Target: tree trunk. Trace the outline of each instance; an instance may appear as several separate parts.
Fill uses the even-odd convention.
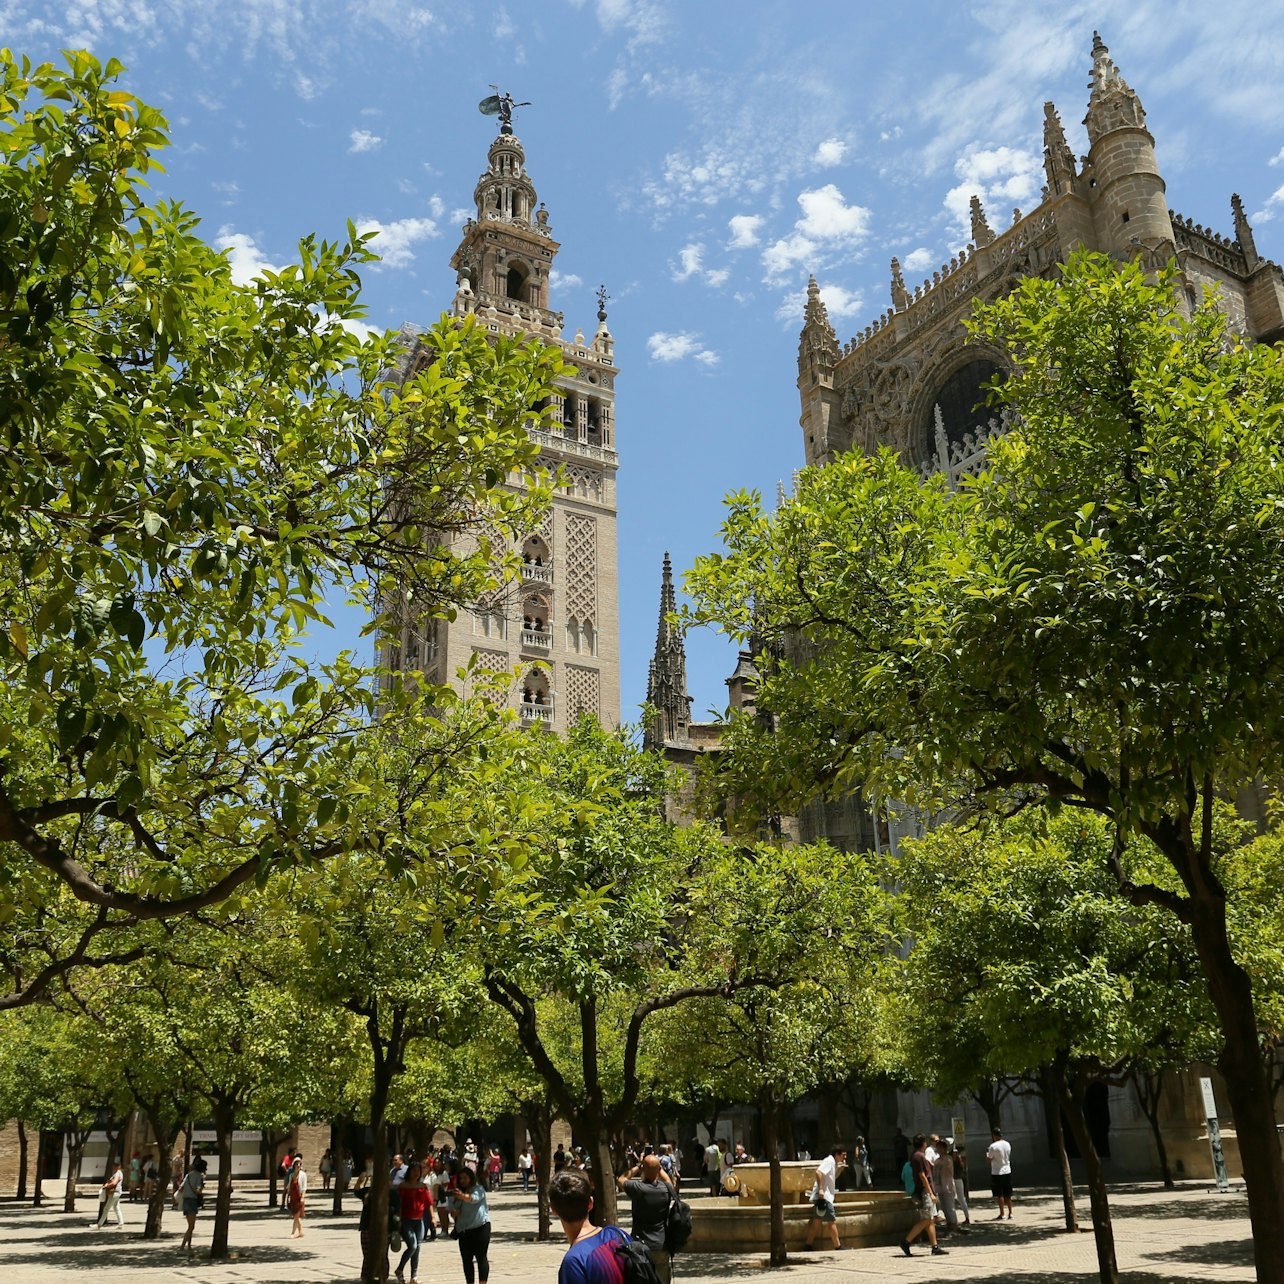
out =
[[[16,1121],[19,1143],[19,1164],[16,1194],[18,1200],[26,1199],[28,1183],[28,1170],[29,1154],[28,1139],[25,1122],[20,1119]]]
[[[782,1170],[779,1151],[780,1105],[772,1098],[767,1098],[762,1113],[764,1142],[767,1150],[769,1167],[770,1215],[770,1241],[769,1264],[774,1267],[788,1265],[788,1259],[785,1235]]]
[[[177,1132],[177,1125],[167,1125],[154,1108],[146,1111],[157,1149],[157,1179],[148,1205],[143,1239],[156,1239],[160,1236],[164,1210],[170,1196],[169,1163],[173,1142]]]
[[[269,1185],[268,1200],[268,1208],[278,1207],[278,1180],[280,1173],[280,1163],[279,1148],[281,1144],[291,1134],[265,1129],[263,1133],[263,1143],[266,1150],[266,1158]]]
[[[222,1260],[228,1258],[228,1248],[232,1186],[232,1135],[235,1124],[235,1106],[231,1104],[215,1105],[213,1113],[216,1130],[219,1167],[213,1231],[210,1253],[211,1260]]]
[[[1142,1110],[1150,1126],[1155,1145],[1165,1189],[1175,1189],[1175,1181],[1171,1168],[1159,1119],[1165,1077],[1165,1071],[1148,1072],[1144,1067],[1136,1067],[1131,1076],[1135,1092]]]
[[[364,1284],[380,1284],[388,1279],[388,1216],[390,1184],[388,1137],[385,1121],[381,1113],[371,1118],[373,1171],[369,1191],[366,1197],[368,1212],[367,1220],[368,1234],[363,1256],[361,1279]],[[378,1082],[372,1095],[378,1095]],[[386,1087],[382,1095],[386,1097]]]
[[[613,1163],[607,1132],[600,1118],[586,1120],[582,1128],[585,1147],[592,1161],[594,1190],[594,1205],[591,1218],[594,1225],[616,1224],[618,1216],[617,1193]]]
[[[550,1106],[542,1105],[528,1110],[528,1115],[535,1132],[535,1173],[537,1188],[538,1211],[537,1240],[546,1241],[551,1238],[551,1208],[549,1202],[549,1185],[552,1174],[552,1132],[553,1112]]]
[[[1207,891],[1190,899],[1192,937],[1207,977],[1210,996],[1219,1016],[1224,1042],[1217,1064],[1222,1074],[1239,1146],[1253,1237],[1256,1273],[1259,1284],[1284,1284],[1284,1256],[1278,1252],[1279,1227],[1284,1226],[1284,1173],[1268,1074],[1261,1059],[1251,981],[1232,955],[1227,934],[1225,899]]]
[[[79,1177],[84,1148],[88,1135],[88,1130],[82,1135],[77,1129],[70,1129],[67,1134],[68,1154],[68,1165],[64,1193],[64,1201],[63,1212],[74,1213],[76,1208],[76,1187]]]
[[[346,1116],[339,1116],[331,1121],[330,1146],[332,1157],[333,1187],[332,1216],[341,1216],[343,1209],[343,1198],[344,1190],[342,1170],[343,1166],[342,1155],[343,1151],[342,1138],[346,1131],[345,1126]]]
[[[1054,1065],[1047,1068],[1036,1078],[1047,1114],[1052,1144],[1060,1176],[1066,1232],[1076,1232],[1080,1230],[1071,1167],[1065,1144],[1064,1129],[1062,1119],[1062,1101],[1067,1091],[1065,1080],[1065,1069],[1063,1065]]]
[[[1082,1074],[1076,1073],[1072,1085],[1063,1086],[1061,1103],[1084,1162],[1089,1192],[1095,1242],[1101,1284],[1120,1284],[1108,1195],[1103,1168],[1086,1120],[1084,1100],[1087,1085]]]

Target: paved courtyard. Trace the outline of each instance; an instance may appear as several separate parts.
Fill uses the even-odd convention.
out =
[[[265,1208],[265,1186],[253,1183],[237,1187],[230,1238],[235,1259],[214,1264],[207,1256],[212,1217],[203,1212],[197,1227],[200,1252],[193,1257],[177,1249],[183,1218],[168,1209],[160,1241],[142,1241],[143,1206],[125,1204],[126,1230],[94,1230],[95,1200],[83,1197],[74,1215],[0,1201],[0,1280],[7,1284],[62,1284],[77,1275],[91,1275],[94,1284],[143,1284],[177,1277],[209,1284],[275,1284],[286,1281],[357,1281],[360,1261],[354,1199],[337,1219],[318,1198],[303,1241],[289,1241],[289,1218]],[[993,1284],[1076,1284],[1097,1279],[1093,1235],[1060,1231],[1060,1199],[1053,1191],[1019,1192],[1015,1221],[989,1222],[990,1200],[976,1200],[974,1234],[945,1241],[951,1255],[934,1259],[919,1245],[913,1261],[886,1247],[797,1255],[787,1269],[768,1273],[761,1258],[685,1254],[678,1259],[674,1279],[698,1284],[743,1283],[753,1277],[807,1284],[876,1280],[898,1284],[943,1280]],[[1151,1185],[1120,1187],[1112,1192],[1118,1257],[1123,1279],[1132,1284],[1238,1283],[1252,1281],[1251,1236],[1243,1192],[1219,1195],[1194,1182],[1172,1193]],[[553,1284],[564,1245],[533,1242],[536,1225],[534,1197],[507,1189],[491,1197],[494,1226],[491,1278],[496,1284]],[[463,1275],[453,1240],[424,1246],[418,1277],[427,1284],[460,1284]]]

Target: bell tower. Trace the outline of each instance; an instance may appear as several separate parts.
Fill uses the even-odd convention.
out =
[[[527,170],[524,148],[511,126],[513,101],[507,94],[482,101],[482,112],[500,117],[500,131],[488,149],[487,164],[474,189],[475,216],[468,219],[450,263],[457,276],[450,315],[473,316],[490,334],[534,339],[558,349],[568,368],[552,399],[550,419],[528,429],[545,467],[563,477],[543,521],[519,541],[520,578],[504,592],[442,623],[426,648],[438,680],[448,680],[469,663],[489,672],[519,672],[510,698],[524,724],[562,733],[583,713],[612,728],[620,723],[620,690],[617,541],[614,339],[608,327],[606,287],[598,290],[597,326],[590,341],[578,329],[572,339],[563,338],[563,313],[552,308],[550,275],[560,245],[553,239],[548,213]],[[411,363],[419,352],[414,330],[408,327]],[[409,657],[416,642],[403,638],[398,653]]]

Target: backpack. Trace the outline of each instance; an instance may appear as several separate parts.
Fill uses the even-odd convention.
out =
[[[901,1176],[906,1193],[912,1197],[916,1194],[916,1188],[917,1184],[915,1178],[912,1165],[910,1161],[906,1161],[902,1168]]]
[[[624,1284],[661,1284],[660,1278],[645,1246],[641,1242],[630,1238],[621,1232],[621,1238],[613,1239],[611,1246],[622,1273]]]
[[[664,1245],[667,1252],[673,1254],[684,1248],[692,1233],[692,1218],[690,1206],[675,1193],[670,1203],[666,1217]]]

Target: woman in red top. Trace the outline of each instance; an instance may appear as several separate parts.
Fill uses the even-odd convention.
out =
[[[405,1281],[404,1271],[408,1260],[411,1268],[411,1284],[419,1284],[416,1278],[419,1260],[420,1248],[425,1237],[425,1217],[431,1220],[432,1200],[431,1190],[422,1182],[422,1169],[418,1163],[412,1163],[409,1167],[406,1178],[397,1189],[400,1202],[401,1233],[405,1248],[395,1273],[397,1280]]]

